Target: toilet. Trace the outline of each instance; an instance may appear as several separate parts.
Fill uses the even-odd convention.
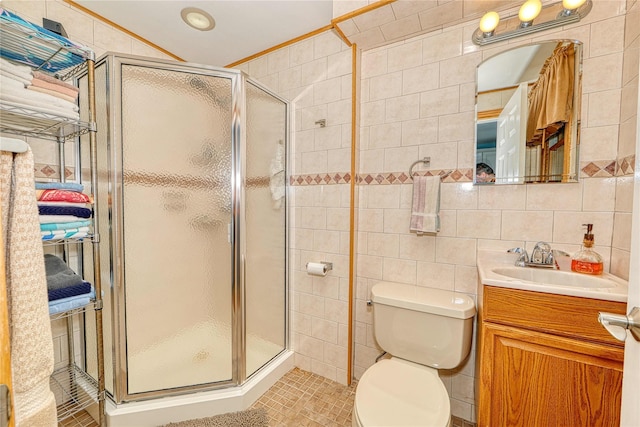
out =
[[[373,313],[374,335],[380,347],[392,357],[380,360],[365,371],[358,383],[355,395],[352,422],[353,427],[385,427],[400,426],[451,427],[450,400],[446,389],[438,375],[438,369],[452,369],[459,365],[469,354],[472,340],[473,320],[476,312],[475,303],[468,295],[443,290],[426,288],[390,282],[379,282],[372,287],[371,294]]]

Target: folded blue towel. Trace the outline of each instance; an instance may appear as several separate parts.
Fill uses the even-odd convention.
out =
[[[48,290],[48,300],[52,301],[64,298],[67,298],[83,294],[89,293],[91,290],[91,284],[87,282],[82,282],[80,284],[64,288]]]
[[[84,186],[82,184],[70,182],[35,182],[35,188],[40,190],[53,189],[57,189],[81,192],[84,190]]]
[[[52,223],[46,223],[40,224],[40,231],[52,231],[59,230],[72,229],[82,227],[88,227],[92,224],[90,220],[85,220],[81,221],[70,222]]]
[[[90,218],[92,213],[91,209],[69,206],[45,206],[39,205],[38,210],[40,215],[70,215],[75,216],[79,218]]]

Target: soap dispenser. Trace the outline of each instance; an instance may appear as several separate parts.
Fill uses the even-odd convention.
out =
[[[603,273],[603,258],[596,252],[592,249],[594,242],[594,236],[592,232],[593,224],[582,224],[587,227],[587,232],[584,236],[582,249],[572,256],[571,265],[571,270],[575,272],[598,275]]]

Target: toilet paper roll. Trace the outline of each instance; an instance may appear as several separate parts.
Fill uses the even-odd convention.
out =
[[[322,263],[321,263],[310,262],[306,264],[307,273],[310,275],[320,276],[324,276],[326,275],[328,270],[328,266],[326,264]]]

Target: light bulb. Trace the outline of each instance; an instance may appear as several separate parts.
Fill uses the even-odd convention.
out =
[[[583,5],[586,1],[587,0],[563,0],[562,3],[564,9],[569,10],[574,10],[578,8]]]
[[[486,13],[481,19],[479,25],[480,30],[484,33],[488,33],[489,34],[493,32],[497,26],[499,22],[500,18],[498,13],[492,11]]]
[[[530,25],[533,20],[538,16],[540,12],[542,7],[542,3],[538,0],[527,0],[521,7],[518,14],[519,18],[522,23],[521,26],[526,26]]]

